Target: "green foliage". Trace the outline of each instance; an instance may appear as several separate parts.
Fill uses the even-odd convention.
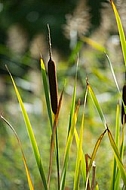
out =
[[[14,87],[17,98],[19,102],[19,104],[21,108],[22,114],[25,122],[26,128],[28,132],[29,138],[30,139],[34,154],[38,168],[39,171],[42,179],[45,190],[47,189],[47,185],[45,175],[44,173],[42,161],[40,155],[38,148],[38,147],[34,134],[32,127],[24,105],[19,92],[13,78],[11,74],[10,75],[11,79]]]
[[[16,138],[18,142],[19,146],[21,150],[23,160],[25,169],[26,171],[27,178],[29,186],[29,188],[30,190],[34,190],[33,183],[31,179],[31,178],[27,164],[26,160],[22,147],[20,140],[15,130],[7,120],[2,116],[1,115],[1,120],[2,118],[5,122],[11,129],[15,135]]]
[[[120,37],[120,41],[121,43],[123,56],[125,65],[126,67],[126,41],[123,27],[121,21],[120,17],[116,8],[112,0],[111,2],[112,6],[115,16],[118,28],[119,35]]]
[[[40,58],[43,86],[48,118],[51,128],[51,135],[47,137],[50,139],[50,148],[49,157],[45,164],[49,166],[46,173],[44,167],[43,160],[40,155],[39,148],[31,123],[20,94],[15,81],[9,71],[10,76],[15,92],[17,98],[19,103],[29,137],[35,159],[43,186],[43,189],[47,190],[52,189],[53,174],[53,170],[57,170],[56,175],[56,180],[58,184],[54,183],[55,189],[62,190],[67,189],[68,174],[71,161],[72,148],[74,147],[74,156],[75,162],[72,170],[74,174],[72,177],[72,183],[70,188],[76,190],[82,189],[89,190],[96,190],[100,188],[99,182],[99,178],[97,181],[97,174],[95,160],[96,160],[104,139],[106,137],[109,143],[110,149],[114,151],[112,170],[112,175],[109,183],[111,182],[110,187],[114,190],[126,188],[126,174],[125,167],[123,162],[124,154],[124,141],[125,143],[124,127],[125,123],[121,125],[120,118],[120,103],[117,104],[117,108],[115,118],[115,139],[111,128],[112,127],[108,125],[107,120],[102,108],[96,95],[95,91],[92,86],[89,82],[89,78],[86,78],[86,84],[85,89],[83,93],[83,107],[82,112],[80,112],[81,106],[80,100],[76,104],[77,96],[77,91],[79,64],[79,59],[77,62],[74,81],[73,94],[72,92],[71,108],[69,111],[70,116],[69,117],[68,126],[66,131],[62,131],[66,134],[66,138],[64,141],[63,155],[60,154],[61,150],[60,143],[60,134],[58,130],[58,123],[60,119],[61,108],[63,107],[63,102],[64,88],[62,91],[59,99],[57,111],[55,114],[51,108],[51,105],[49,89],[49,83],[47,74],[44,62]],[[89,111],[94,109],[94,113],[90,115],[98,114],[98,118],[100,118],[102,123],[104,127],[102,131],[96,141],[93,145],[92,151],[90,155],[86,154],[83,145],[86,145],[86,142],[84,138],[84,133],[86,133],[87,124],[85,115],[87,110],[85,109],[90,106]],[[1,118],[11,129],[15,135],[18,141],[19,147],[21,150],[23,160],[28,181],[29,189],[33,190],[32,180],[30,176],[30,171],[26,162],[26,159],[23,151],[21,142],[15,130],[5,118],[2,115]],[[126,60],[125,56],[126,52],[126,48],[125,37],[120,18],[117,11],[113,1],[111,1],[112,7],[114,11],[117,22],[124,59],[126,64]],[[91,40],[87,38],[82,38],[85,42],[89,44],[96,49],[102,52],[106,57],[110,67],[119,94],[120,96],[120,92],[112,64],[109,57],[106,53],[106,49]],[[75,56],[78,48],[73,53],[71,59]],[[55,157],[56,166],[53,167],[54,159]],[[123,103],[122,98],[117,101]],[[79,51],[82,44],[79,42]],[[121,179],[123,182],[123,187],[121,187]],[[109,167],[107,163],[107,171]],[[99,162],[97,166],[99,168]],[[47,144],[46,140],[44,143]],[[104,153],[107,154],[107,151]],[[97,109],[97,113],[95,112]],[[98,125],[98,121],[96,124]]]

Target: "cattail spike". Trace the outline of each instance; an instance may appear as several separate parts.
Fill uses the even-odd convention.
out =
[[[58,103],[58,93],[57,82],[56,69],[54,61],[52,59],[51,43],[51,41],[50,30],[49,25],[47,25],[48,29],[48,33],[49,47],[49,54],[50,58],[48,62],[48,71],[49,83],[50,93],[51,105],[53,113],[55,114],[57,113]]]
[[[125,124],[126,122],[126,117],[125,108],[124,108],[126,105],[126,83],[123,87],[122,94],[122,105],[121,116],[121,120],[122,124]]]
[[[49,59],[48,64],[48,69],[49,83],[50,92],[51,104],[53,113],[55,114],[57,113],[58,103],[57,86],[57,82],[56,73],[55,64],[53,60],[51,59]]]

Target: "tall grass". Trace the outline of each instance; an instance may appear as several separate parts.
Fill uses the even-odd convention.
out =
[[[113,135],[111,130],[111,126],[108,125],[107,120],[101,107],[92,85],[90,83],[88,78],[85,79],[85,87],[83,95],[83,109],[81,117],[79,113],[80,109],[80,100],[76,101],[76,95],[78,78],[78,74],[79,60],[77,60],[76,68],[76,72],[74,80],[74,88],[71,101],[71,108],[69,112],[69,121],[68,130],[63,132],[67,134],[64,150],[64,154],[60,156],[60,146],[59,148],[60,135],[58,132],[58,124],[60,112],[61,107],[64,106],[62,101],[64,93],[65,85],[63,89],[59,98],[55,96],[58,91],[57,79],[54,60],[53,62],[52,58],[52,54],[50,54],[48,73],[48,77],[44,62],[42,58],[40,58],[41,71],[44,90],[45,95],[45,99],[48,117],[50,123],[51,133],[51,137],[47,137],[50,139],[50,155],[49,160],[46,160],[46,164],[48,165],[48,173],[45,172],[43,161],[41,157],[36,138],[34,132],[33,126],[31,124],[23,102],[21,96],[11,73],[9,72],[12,83],[20,106],[30,141],[37,166],[43,186],[43,189],[47,190],[52,189],[51,185],[52,175],[52,166],[54,159],[56,163],[57,183],[55,185],[55,189],[62,190],[67,189],[67,174],[69,165],[71,161],[70,159],[71,149],[74,145],[76,149],[75,160],[75,164],[73,168],[74,174],[72,180],[73,181],[71,189],[77,190],[81,189],[90,190],[96,190],[100,189],[98,179],[96,181],[96,176],[97,174],[95,160],[102,143],[103,139],[106,135],[110,143],[110,146],[114,153],[113,160],[112,172],[110,189],[117,190],[126,188],[126,174],[125,167],[123,163],[124,154],[125,120],[125,90],[123,93],[123,100],[121,94],[116,77],[114,73],[114,69],[105,48],[101,46],[97,43],[90,39],[82,37],[82,41],[84,41],[100,51],[104,52],[107,60],[109,64],[116,86],[118,90],[119,96],[115,118],[115,138]],[[86,144],[85,140],[83,136],[85,129],[85,109],[88,105],[87,102],[90,97],[92,101],[91,106],[96,108],[98,115],[101,120],[103,125],[103,129],[96,142],[94,145],[91,155],[87,155],[83,148],[83,144]],[[126,44],[124,31],[121,22],[118,12],[112,0],[110,2],[115,15],[121,43],[125,66],[126,66]],[[1,115],[1,119],[9,126],[14,133],[18,141],[19,147],[21,151],[27,178],[28,180],[29,189],[34,190],[32,179],[30,176],[30,171],[27,165],[28,160],[26,160],[22,147],[21,142],[13,126]],[[121,124],[121,106],[123,106],[124,110],[122,114],[123,119]],[[50,53],[51,51],[51,44],[50,46]],[[78,123],[78,118],[80,122]],[[79,126],[77,128],[77,123]]]

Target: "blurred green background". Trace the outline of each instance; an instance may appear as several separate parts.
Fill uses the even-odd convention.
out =
[[[16,130],[21,140],[22,144],[28,163],[36,189],[42,189],[41,181],[33,155],[23,120],[10,78],[5,67],[6,64],[14,77],[21,94],[30,118],[44,163],[45,172],[49,171],[47,161],[49,158],[50,129],[47,114],[41,77],[39,58],[42,54],[46,64],[49,58],[48,51],[48,39],[47,24],[50,24],[53,58],[57,67],[58,84],[59,94],[63,88],[64,80],[66,79],[66,85],[59,123],[60,145],[61,156],[63,155],[65,144],[64,138],[66,138],[69,115],[73,89],[75,72],[76,68],[77,55],[79,55],[78,84],[77,85],[77,101],[80,97],[82,104],[83,102],[85,87],[85,80],[88,75],[89,81],[95,92],[102,107],[111,130],[114,132],[115,124],[115,119],[116,105],[118,101],[118,93],[107,61],[105,55],[89,46],[81,40],[81,36],[86,36],[94,40],[106,48],[112,62],[120,89],[124,85],[123,62],[118,33],[115,20],[111,6],[107,0],[95,0],[95,2],[90,0],[24,0],[20,1],[16,0],[4,0],[0,2],[0,111],[10,122]],[[26,177],[20,151],[16,140],[12,132],[1,120],[0,123],[0,189],[16,190],[28,189]],[[96,141],[104,129],[96,111],[89,98],[86,110],[85,128],[84,139],[84,152],[91,155],[94,145]],[[112,173],[107,171],[111,166],[112,158],[112,152],[107,137],[105,137],[96,159],[97,177],[100,189],[108,189]],[[73,144],[71,155],[71,162],[69,168],[67,185],[72,189],[72,180],[76,150]],[[115,2],[120,14],[125,30],[126,24],[126,1],[120,0]],[[53,174],[52,189],[56,189],[56,174],[54,170]],[[80,117],[83,109],[80,107]],[[78,129],[80,120],[78,118]]]

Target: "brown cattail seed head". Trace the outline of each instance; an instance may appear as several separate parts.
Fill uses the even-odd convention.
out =
[[[126,122],[126,116],[124,108],[125,105],[126,107],[126,83],[123,87],[122,94],[122,102],[123,100],[122,105],[121,116],[121,120],[122,124],[125,124]]]
[[[48,62],[48,70],[49,84],[50,91],[51,105],[53,113],[55,114],[57,113],[58,101],[58,96],[57,87],[57,83],[56,70],[54,61],[51,59],[51,56]]]

